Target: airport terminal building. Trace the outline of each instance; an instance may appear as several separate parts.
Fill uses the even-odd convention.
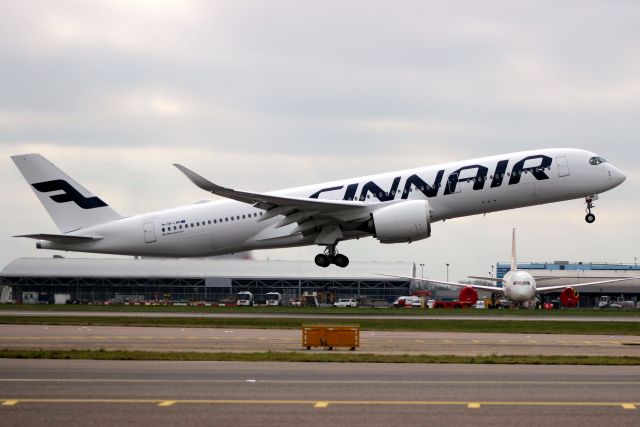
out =
[[[415,277],[415,265],[411,263],[352,263],[345,269],[333,267],[322,269],[308,262],[284,261],[264,261],[229,259],[137,259],[115,258],[19,258],[8,264],[0,274],[0,285],[5,289],[11,289],[14,300],[19,301],[26,295],[39,299],[41,303],[52,302],[55,294],[69,295],[71,300],[82,302],[126,301],[221,302],[233,300],[239,291],[251,291],[257,304],[263,303],[266,292],[280,292],[284,301],[299,300],[305,294],[331,295],[331,299],[356,297],[381,302],[392,302],[397,296],[410,294],[411,281],[381,276],[375,273]]]
[[[279,292],[283,297],[283,302],[300,301],[304,295],[319,295],[319,302],[330,303],[339,298],[355,298],[375,304],[388,305],[399,296],[409,295],[420,286],[420,282],[380,275],[416,277],[416,264],[406,262],[384,263],[352,263],[345,270],[334,266],[324,269],[304,261],[264,261],[233,259],[144,259],[122,258],[19,258],[8,264],[0,274],[0,285],[3,301],[8,300],[9,292],[14,301],[26,303],[53,303],[56,295],[67,295],[70,300],[84,303],[153,301],[222,303],[234,301],[238,291],[251,291],[256,304],[264,304],[266,292]],[[518,268],[529,272],[538,279],[538,286],[569,285],[580,283],[627,277],[640,276],[640,268],[635,264],[575,263],[556,261],[547,263],[519,263]],[[606,295],[640,302],[640,279],[578,288],[580,307],[596,307],[600,297]],[[431,286],[432,297],[438,299],[455,299],[460,291]],[[496,277],[501,278],[510,268],[510,264],[498,262],[496,266]],[[542,300],[551,301],[558,298],[560,291],[542,295]]]

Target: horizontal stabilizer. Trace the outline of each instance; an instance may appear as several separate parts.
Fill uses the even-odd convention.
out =
[[[73,244],[85,243],[93,241],[102,239],[102,236],[74,236],[68,235],[46,234],[31,234],[25,235],[12,236],[17,237],[30,238],[32,239],[49,241],[58,243]]]

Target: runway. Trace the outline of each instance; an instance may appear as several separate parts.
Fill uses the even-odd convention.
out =
[[[361,426],[445,426],[458,425],[583,426],[637,425],[640,420],[640,373],[636,367],[444,365],[292,363],[188,362],[69,361],[59,360],[5,360],[0,360],[0,415],[3,426],[59,425],[72,426],[97,425],[152,425],[156,423],[250,426],[261,425],[297,425],[312,426],[338,425]]]
[[[246,352],[262,351],[307,351],[301,347],[301,330],[295,330],[144,327],[74,326],[21,325],[0,325],[0,348],[46,349],[88,349],[170,351]],[[543,355],[640,356],[640,337],[635,336],[541,334],[504,334],[436,332],[400,332],[362,331],[360,337],[361,345],[357,351],[364,353],[391,354],[516,355]]]

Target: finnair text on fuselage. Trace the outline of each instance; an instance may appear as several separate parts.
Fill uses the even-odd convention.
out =
[[[493,168],[493,173],[489,176],[489,167],[479,164],[465,165],[449,173],[443,195],[455,194],[460,182],[473,182],[473,190],[484,190],[486,182],[490,181],[490,188],[501,187],[505,177],[508,177],[508,185],[515,185],[519,183],[523,174],[531,173],[536,180],[545,180],[550,178],[545,171],[550,170],[552,158],[545,155],[530,155],[516,162],[508,173],[509,159],[498,160]],[[403,189],[398,189],[403,177],[399,176],[394,177],[388,190],[383,189],[375,181],[368,181],[363,184],[355,183],[324,188],[313,193],[308,197],[317,199],[322,193],[331,193],[344,189],[342,200],[357,200],[364,201],[372,197],[381,202],[395,200],[397,195],[402,199],[407,199],[414,188],[426,197],[431,198],[438,196],[446,170],[440,168],[430,182],[425,181],[416,173],[412,174],[405,179]],[[359,196],[356,196],[359,187],[361,187]],[[529,165],[525,167],[526,161],[530,161]]]

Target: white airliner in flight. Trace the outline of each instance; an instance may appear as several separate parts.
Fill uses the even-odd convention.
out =
[[[473,305],[478,299],[477,290],[489,291],[503,296],[519,305],[534,299],[537,295],[561,290],[560,301],[564,307],[575,307],[578,303],[578,297],[574,288],[639,279],[639,277],[631,277],[565,285],[537,287],[536,280],[540,281],[553,279],[557,277],[548,277],[536,278],[528,272],[517,269],[515,228],[514,227],[512,237],[511,268],[502,278],[470,276],[472,278],[501,283],[501,286],[479,285],[435,280],[401,276],[380,275],[438,284],[461,289],[459,296],[459,301]]]
[[[227,199],[201,203],[131,216],[122,216],[39,154],[12,155],[13,160],[62,233],[15,236],[37,239],[37,248],[71,251],[140,256],[171,257],[211,256],[251,250],[316,245],[324,246],[326,250],[315,257],[316,264],[325,268],[331,264],[346,268],[350,260],[335,249],[339,241],[373,236],[383,243],[408,243],[430,237],[432,223],[453,218],[585,197],[587,205],[586,221],[590,223],[596,219],[591,210],[598,194],[616,187],[626,179],[624,173],[594,153],[578,149],[540,149],[481,158],[264,193],[240,191],[217,185],[181,165],[174,165],[198,187]]]

